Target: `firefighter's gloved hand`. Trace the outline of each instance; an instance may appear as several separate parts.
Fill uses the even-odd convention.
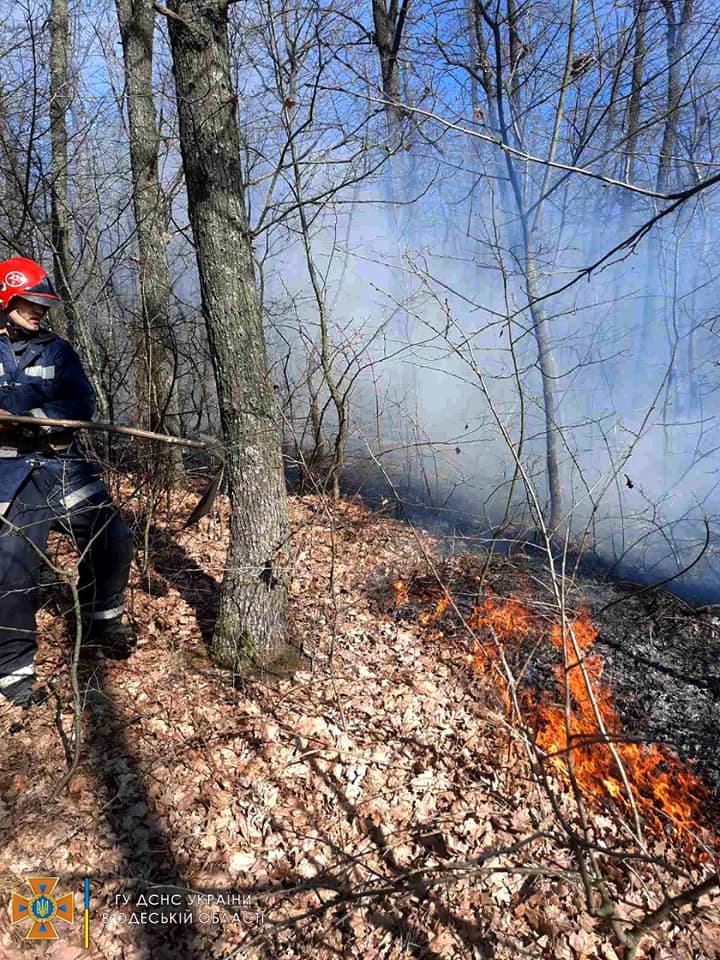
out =
[[[136,638],[133,629],[122,621],[122,616],[109,620],[91,620],[84,623],[82,637],[82,645],[86,650],[100,653],[108,659],[123,660],[128,659],[135,650]]]
[[[33,677],[27,677],[10,686],[3,689],[4,696],[16,706],[26,709],[44,704],[48,698],[47,690],[43,687],[33,688]]]

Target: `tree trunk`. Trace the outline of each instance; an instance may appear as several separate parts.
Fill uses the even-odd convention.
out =
[[[529,237],[525,251],[525,278],[533,330],[538,352],[538,365],[541,376],[543,395],[543,410],[546,434],[546,464],[549,506],[546,522],[550,533],[559,532],[563,514],[563,497],[560,470],[560,456],[561,428],[556,394],[558,377],[553,347],[548,334],[548,319],[539,303],[538,274],[533,242]]]
[[[387,133],[386,149],[389,155],[389,161],[384,171],[384,187],[388,227],[393,243],[399,246],[402,232],[399,215],[397,181],[405,182],[406,178],[401,150],[403,143],[403,125],[406,112],[398,105],[401,101],[401,85],[399,53],[406,18],[411,0],[403,0],[399,9],[397,0],[390,0],[386,8],[386,0],[372,0],[374,31],[373,38],[378,54]]]
[[[87,324],[79,313],[72,287],[74,264],[71,242],[71,213],[68,188],[68,147],[67,118],[70,103],[68,67],[68,53],[70,46],[68,0],[52,0],[50,12],[50,101],[49,106],[51,146],[51,214],[55,285],[62,302],[64,313],[64,323],[58,325],[61,333],[76,345],[83,355],[96,393],[98,410],[102,419],[108,419],[109,409],[94,338],[90,334]]]
[[[18,150],[10,123],[10,115],[8,99],[3,81],[0,77],[0,260],[19,254],[27,255],[30,248],[22,234],[25,229],[25,205],[20,179],[24,164]]]
[[[55,281],[63,304],[65,321],[60,332],[73,342],[77,339],[75,310],[69,283],[71,272],[70,234],[68,200],[68,159],[66,118],[69,105],[68,82],[69,18],[67,0],[52,0],[50,15],[50,84],[51,88],[49,108],[52,158],[51,213]]]
[[[237,101],[231,82],[228,43],[227,4],[205,0],[172,0],[168,18],[179,119],[180,138],[191,222],[200,277],[202,304],[218,392],[223,433],[227,448],[227,470],[231,508],[230,544],[222,587],[219,615],[210,649],[216,662],[240,671],[254,665],[280,664],[287,655],[287,585],[284,567],[287,539],[287,505],[274,394],[268,378],[267,358],[258,299],[240,156],[240,133],[235,113]]]
[[[681,72],[687,30],[693,11],[693,0],[684,0],[679,22],[676,17],[672,0],[661,0],[668,22],[666,46],[668,63],[666,106],[666,115],[659,161],[656,187],[658,192],[667,192],[673,160],[673,154],[676,142],[679,111],[682,95]]]
[[[661,0],[667,19],[666,49],[667,53],[667,78],[665,116],[655,189],[659,192],[667,192],[670,186],[682,94],[681,65],[688,26],[693,10],[693,0],[684,0],[679,21],[676,17],[673,0]],[[659,308],[655,297],[646,292],[641,326],[634,349],[636,373],[634,385],[635,403],[639,400],[641,387],[647,366],[649,345],[655,342],[651,331],[663,322],[666,304]],[[664,257],[663,248],[664,231],[660,228],[651,235],[645,249],[645,291],[655,291],[661,288],[664,281],[662,262]]]
[[[152,74],[155,10],[146,0],[116,0],[117,11],[124,56],[134,214],[136,223],[139,258],[139,282],[143,336],[141,361],[140,391],[146,403],[146,423],[151,431],[180,435],[177,377],[177,353],[170,321],[171,283],[167,252],[168,241],[167,208],[160,181],[158,164],[159,134],[152,85]],[[162,453],[161,475],[170,482],[183,471],[180,449],[170,447]],[[153,462],[157,468],[157,451],[153,451]]]
[[[543,198],[550,185],[551,168],[547,165],[537,196],[534,215],[529,213],[529,203],[526,197],[520,164],[505,150],[503,158],[509,189],[517,214],[517,222],[506,226],[511,249],[521,245],[524,254],[520,263],[528,301],[532,330],[537,347],[538,365],[542,385],[545,432],[546,477],[548,488],[548,509],[544,519],[550,532],[559,532],[564,510],[560,458],[562,438],[558,399],[558,378],[553,345],[548,331],[549,322],[541,301],[541,278],[538,266],[539,237],[542,230]],[[503,42],[500,23],[491,16],[483,0],[473,0],[471,11],[473,34],[473,48],[476,54],[475,77],[484,90],[488,103],[488,119],[497,126],[497,133],[504,144],[512,142],[508,112],[509,106],[518,117],[522,112],[519,66],[522,56],[522,44],[519,38],[518,10],[513,0],[508,0],[506,24],[508,33],[507,46]],[[553,128],[547,159],[552,162],[556,156],[564,114],[566,94],[571,77],[578,0],[572,0],[569,11],[568,33],[564,69],[555,109]],[[489,29],[494,41],[494,58],[490,57],[484,37],[484,25]],[[502,64],[502,51],[506,48],[510,54],[509,76],[505,78]]]
[[[646,29],[647,7],[646,0],[635,0],[635,14],[632,77],[631,82],[631,91],[628,109],[628,137],[625,148],[623,178],[626,182],[634,182],[637,149],[639,134],[639,125],[644,66],[647,49],[646,42]],[[632,201],[633,195],[631,191],[626,191],[624,201],[628,206]]]
[[[399,146],[404,112],[398,105],[401,99],[400,88],[400,76],[398,56],[402,33],[410,0],[404,0],[399,10],[396,0],[390,0],[389,7],[385,6],[385,0],[372,0],[372,7],[374,26],[374,39],[380,61],[383,97],[384,97],[390,149],[394,151]]]
[[[397,256],[397,266],[391,272],[391,292],[396,300],[403,304],[410,298],[405,276],[405,242],[412,228],[412,207],[406,200],[416,192],[417,169],[413,163],[405,164],[403,146],[410,148],[406,123],[406,111],[399,105],[402,100],[399,54],[407,16],[412,0],[389,0],[372,0],[373,23],[374,27],[373,40],[378,54],[387,136],[384,146],[388,154],[388,161],[383,170],[386,230],[389,241],[388,257]],[[411,340],[413,321],[408,311],[400,310],[398,316],[398,333],[407,339]],[[403,390],[417,391],[417,372],[413,369],[409,369],[402,374]]]

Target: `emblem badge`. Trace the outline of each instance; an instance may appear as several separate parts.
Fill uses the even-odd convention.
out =
[[[27,940],[47,940],[59,938],[54,926],[55,921],[62,920],[72,925],[74,918],[74,898],[72,892],[56,898],[52,896],[59,881],[58,877],[30,877],[26,881],[32,892],[32,897],[26,897],[16,893],[12,893],[11,910],[11,918],[13,924],[28,920],[32,921],[32,925],[26,937]]]

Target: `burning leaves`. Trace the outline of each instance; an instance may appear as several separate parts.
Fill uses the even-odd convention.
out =
[[[398,608],[408,603],[408,591],[405,582],[401,580],[397,580],[392,585],[395,592],[395,603]]]
[[[622,735],[622,723],[614,706],[611,690],[601,679],[604,666],[603,658],[593,650],[598,634],[586,612],[582,612],[577,619],[562,626],[554,623],[549,636],[550,641],[563,657],[563,664],[554,668],[558,687],[566,698],[566,707],[544,703],[538,704],[539,723],[536,742],[550,756],[554,755],[571,771],[584,792],[596,799],[608,795],[628,812],[635,806],[654,832],[663,832],[669,823],[678,833],[683,843],[693,845],[707,823],[705,812],[711,800],[705,784],[667,750],[657,745],[628,742]]]
[[[598,632],[585,609],[563,622],[540,617],[514,595],[504,599],[489,590],[481,603],[473,605],[464,621],[473,633],[471,648],[471,664],[477,672],[491,675],[508,710],[521,711],[520,721],[530,730],[542,764],[548,763],[575,788],[581,801],[614,808],[623,815],[640,816],[648,830],[660,836],[673,832],[684,846],[696,848],[709,826],[710,793],[705,784],[666,747],[625,738],[610,686],[603,680],[604,659],[595,649]],[[552,673],[554,690],[539,690],[524,677],[534,652],[541,644],[555,651]],[[447,594],[436,601],[434,608],[416,617],[422,626],[436,625],[452,604]],[[403,596],[403,604],[409,604],[408,585],[401,580],[395,582],[396,597]],[[508,675],[507,662],[523,665],[517,677]],[[519,686],[520,696],[512,699],[509,688]]]
[[[195,928],[194,954],[215,958],[312,957],[320,960],[406,957],[409,941],[420,945],[415,955],[520,957],[617,960],[608,929],[583,899],[580,873],[547,796],[537,789],[527,755],[508,753],[507,725],[483,708],[483,696],[494,699],[504,658],[522,681],[518,695],[537,689],[534,714],[523,699],[523,715],[542,733],[541,709],[566,700],[554,671],[567,647],[567,677],[583,672],[597,653],[592,624],[584,634],[579,616],[557,631],[514,565],[498,560],[490,574],[496,593],[478,597],[481,568],[464,562],[461,582],[438,560],[446,593],[427,575],[413,575],[388,588],[390,571],[420,569],[417,543],[406,528],[341,501],[332,519],[312,497],[290,502],[296,525],[291,583],[294,631],[318,648],[314,669],[280,681],[277,688],[250,682],[237,691],[206,659],[199,629],[206,617],[208,580],[164,561],[154,573],[168,575],[166,594],[136,590],[133,611],[143,631],[136,660],[109,668],[100,705],[114,712],[88,728],[88,757],[49,822],[43,797],[57,777],[58,739],[52,710],[32,733],[4,738],[3,797],[9,813],[3,855],[7,887],[43,862],[72,874],[78,863],[98,878],[97,905],[118,891],[118,878],[166,875],[184,886],[240,891],[258,897],[268,921],[260,930],[226,923]],[[677,856],[677,846],[667,837],[653,840],[649,857],[607,856],[605,878],[618,922],[631,927],[688,885],[706,882],[708,868]],[[640,960],[698,960],[720,951],[717,897],[712,889],[648,935]],[[189,953],[187,948],[148,940],[154,931],[96,925],[95,944],[104,955],[132,960]],[[199,528],[181,533],[181,546],[208,578],[222,574],[222,544]],[[615,853],[627,849],[627,825],[588,806],[591,841]],[[459,645],[430,643],[433,635],[457,633],[458,615],[474,622],[479,677],[458,675],[466,663]],[[563,761],[588,749],[571,728],[572,750],[564,754],[562,707],[557,751],[545,760],[558,798],[564,804],[570,775]],[[62,675],[65,652],[60,622],[55,617],[44,631],[58,630],[40,669]],[[0,957],[23,959],[26,948],[8,924],[0,925]],[[583,718],[569,693],[578,726]],[[607,681],[599,672],[593,688]]]
[[[450,604],[450,600],[446,597],[441,597],[438,601],[434,610],[430,613],[422,614],[419,618],[419,622],[424,626],[426,626],[437,622],[443,615]]]

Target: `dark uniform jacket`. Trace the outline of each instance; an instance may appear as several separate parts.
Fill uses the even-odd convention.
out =
[[[6,334],[0,334],[0,407],[12,414],[62,419],[91,419],[95,411],[95,394],[75,351],[67,341],[46,330],[42,330],[27,341],[11,342]],[[75,443],[68,444],[68,432],[45,427],[39,427],[0,429],[0,515],[5,512],[32,469],[41,467],[51,471],[58,481],[56,509],[68,509],[105,491],[96,466],[85,457]],[[58,444],[55,453],[49,446],[55,440],[66,442]]]

